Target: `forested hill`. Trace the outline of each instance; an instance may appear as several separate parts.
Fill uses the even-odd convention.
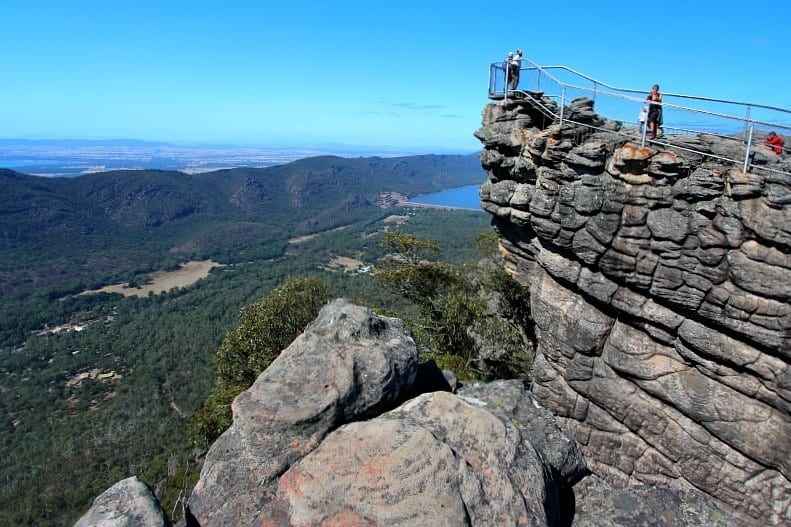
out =
[[[125,170],[91,174],[72,178],[42,178],[0,169],[0,294],[22,294],[34,288],[63,285],[64,280],[84,281],[87,276],[104,275],[105,279],[128,268],[132,261],[145,268],[160,266],[163,252],[175,261],[191,257],[218,257],[252,238],[273,240],[330,229],[355,220],[368,212],[381,191],[395,191],[409,196],[469,184],[480,183],[486,178],[476,155],[429,155],[392,158],[343,158],[323,155],[269,168],[241,168],[197,174],[149,170]]]
[[[380,191],[397,191],[408,196],[466,184],[481,183],[485,176],[476,155],[426,155],[397,158],[363,158],[349,159],[331,156],[313,157],[269,168],[240,168],[196,174],[150,170],[124,170],[90,174],[73,178],[40,178],[0,169],[0,212],[4,225],[2,240],[22,239],[51,230],[68,231],[76,220],[81,232],[99,225],[105,220],[127,227],[152,227],[191,216],[208,216],[229,219],[258,219],[265,216],[283,214],[321,212],[341,206],[352,198],[375,199]]]

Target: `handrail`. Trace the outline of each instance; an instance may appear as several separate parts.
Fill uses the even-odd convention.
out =
[[[747,146],[742,160],[719,158],[744,166],[744,172],[752,167],[789,176],[790,172],[785,172],[786,167],[781,166],[782,170],[752,163],[755,126],[783,129],[791,134],[791,110],[768,105],[672,93],[663,93],[662,107],[684,115],[691,113],[701,117],[693,124],[679,120],[672,125],[666,124],[667,129],[680,130],[684,134],[709,134],[732,140],[739,140]],[[597,95],[608,97],[605,101],[605,106],[610,105],[614,113],[621,114],[631,106],[617,103],[618,100],[642,105],[646,103],[644,96],[648,91],[615,87],[565,66],[552,66],[542,67],[526,57],[522,57],[522,66],[520,70],[520,79],[524,79],[522,72],[535,74],[536,90],[512,89],[506,84],[499,86],[499,82],[508,76],[503,67],[503,62],[490,63],[489,76],[489,98],[507,100],[510,96],[528,97],[535,103],[541,103],[529,91],[539,92],[551,99],[559,99],[558,115],[542,105],[542,111],[554,119],[558,119],[561,127],[564,121],[564,108],[570,99],[567,92],[572,90],[591,94],[594,101]],[[725,104],[746,107],[746,117],[739,117],[716,111],[712,111],[668,102],[666,98],[675,98],[719,104]],[[588,81],[592,86],[581,86],[562,81],[553,74],[556,69]],[[743,123],[744,127],[741,140],[732,134],[730,136],[719,133],[714,130],[733,130],[732,125],[728,125],[728,120]],[[779,112],[783,122],[751,117],[752,109],[759,109],[764,116],[769,112]],[[540,86],[545,79],[560,89],[560,93],[550,94]],[[687,150],[679,145],[660,142],[665,146]],[[706,130],[694,130],[685,126],[695,126],[697,123]],[[646,138],[643,130],[642,141],[644,145]],[[630,119],[615,119],[627,123]],[[711,155],[703,152],[696,152],[705,155]],[[641,94],[635,98],[633,94]],[[771,119],[777,118],[770,114]],[[787,146],[784,151],[790,150]]]
[[[585,91],[591,91],[594,95],[594,101],[597,93],[606,93],[597,91],[596,87],[600,86],[615,91],[636,94],[644,94],[648,91],[628,88],[619,88],[603,82],[566,66],[540,66],[528,58],[523,56],[522,63],[529,63],[530,66],[520,68],[520,71],[537,71],[539,75],[543,75],[552,80],[560,86]],[[785,125],[781,123],[755,120],[750,118],[751,109],[762,109],[787,114],[791,122],[791,110],[757,103],[752,103],[683,94],[663,92],[664,97],[686,99],[746,107],[746,118],[738,117],[684,106],[676,105],[674,107],[679,109],[742,121],[747,121],[767,126],[778,126],[791,130],[791,125]],[[559,79],[547,70],[557,69],[571,73],[590,82],[594,85],[593,89],[570,84]],[[502,62],[495,62],[490,65],[490,75],[489,98],[499,98],[500,94],[493,90],[491,72],[499,68]],[[620,94],[608,93],[609,96],[628,98]],[[645,102],[641,99],[635,98],[630,100]],[[674,106],[668,103],[663,101],[664,106]],[[501,95],[507,98],[506,89]]]
[[[662,106],[666,108],[671,108],[693,112],[709,116],[744,121],[743,118],[721,113],[668,103],[663,100]],[[600,94],[636,102],[643,104],[647,101],[643,98],[637,98],[609,92],[595,92]],[[711,102],[729,102],[733,104],[746,104],[727,101],[691,96],[685,96],[663,93],[663,96],[668,97],[675,96],[708,101]],[[749,122],[767,126],[776,126],[786,128],[791,128],[791,127],[777,123],[753,119],[749,119]],[[570,88],[582,91],[591,91],[588,87],[566,84],[553,78],[554,80],[566,88]],[[760,107],[766,109],[776,109],[769,106],[761,106],[755,105],[751,107]],[[620,90],[632,92],[646,93],[644,89],[642,92],[635,90]],[[780,111],[788,112],[791,117],[791,110],[781,110]],[[609,88],[614,89],[618,90],[618,88]],[[529,70],[533,68],[525,68]]]
[[[749,106],[753,108],[759,108],[788,113],[791,117],[791,110],[782,108],[755,103],[712,98],[676,93],[669,93],[663,92],[663,96],[704,101],[738,105],[743,106]],[[625,88],[618,88],[593,78],[566,66],[559,65],[547,66],[538,66],[534,64],[534,68],[544,71],[554,69],[559,69],[567,71],[592,82],[593,83],[615,91],[634,93],[646,93],[646,90],[640,90]],[[557,82],[562,82],[552,76],[551,77]],[[525,69],[533,69],[531,68],[522,68]]]

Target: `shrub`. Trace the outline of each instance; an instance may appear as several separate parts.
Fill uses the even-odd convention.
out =
[[[315,277],[289,279],[280,287],[272,291],[261,301],[248,305],[241,311],[241,323],[226,336],[215,356],[215,380],[209,395],[202,407],[195,412],[190,428],[191,439],[198,445],[205,447],[215,440],[231,423],[231,403],[237,395],[252,385],[255,380],[271,363],[316,317],[320,309],[331,297],[330,289]]]

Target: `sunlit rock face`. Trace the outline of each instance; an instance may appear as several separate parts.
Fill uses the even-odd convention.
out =
[[[642,145],[638,134],[596,114],[590,99],[573,100],[565,110],[562,126],[552,114],[557,104],[537,92],[523,99],[490,104],[484,109],[482,127],[475,133],[484,145],[480,159],[490,178],[479,189],[483,208],[493,215],[507,267],[521,282],[530,284],[538,348],[532,391],[580,441],[591,469],[612,484],[654,483],[701,489],[727,507],[746,513],[759,525],[791,523],[791,183],[789,160],[760,150],[754,159],[775,171],[757,170],[747,173],[714,157],[733,157],[744,144],[712,136],[666,137],[662,142]]]
[[[233,403],[233,424],[211,447],[188,505],[187,527],[361,526],[556,526],[565,509],[564,492],[588,473],[578,444],[516,379],[461,387],[454,393],[427,387],[419,372],[417,347],[404,321],[379,316],[367,309],[339,298],[323,308],[315,321]]]

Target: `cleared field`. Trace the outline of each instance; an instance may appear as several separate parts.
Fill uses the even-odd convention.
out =
[[[86,291],[81,294],[88,294],[104,292],[121,294],[125,296],[133,296],[142,297],[146,296],[151,292],[157,294],[168,291],[176,287],[186,287],[207,276],[213,267],[221,267],[223,265],[209,260],[205,261],[191,261],[181,265],[178,270],[167,272],[162,271],[151,274],[149,282],[141,287],[130,288],[125,284],[114,284],[95,290]]]

